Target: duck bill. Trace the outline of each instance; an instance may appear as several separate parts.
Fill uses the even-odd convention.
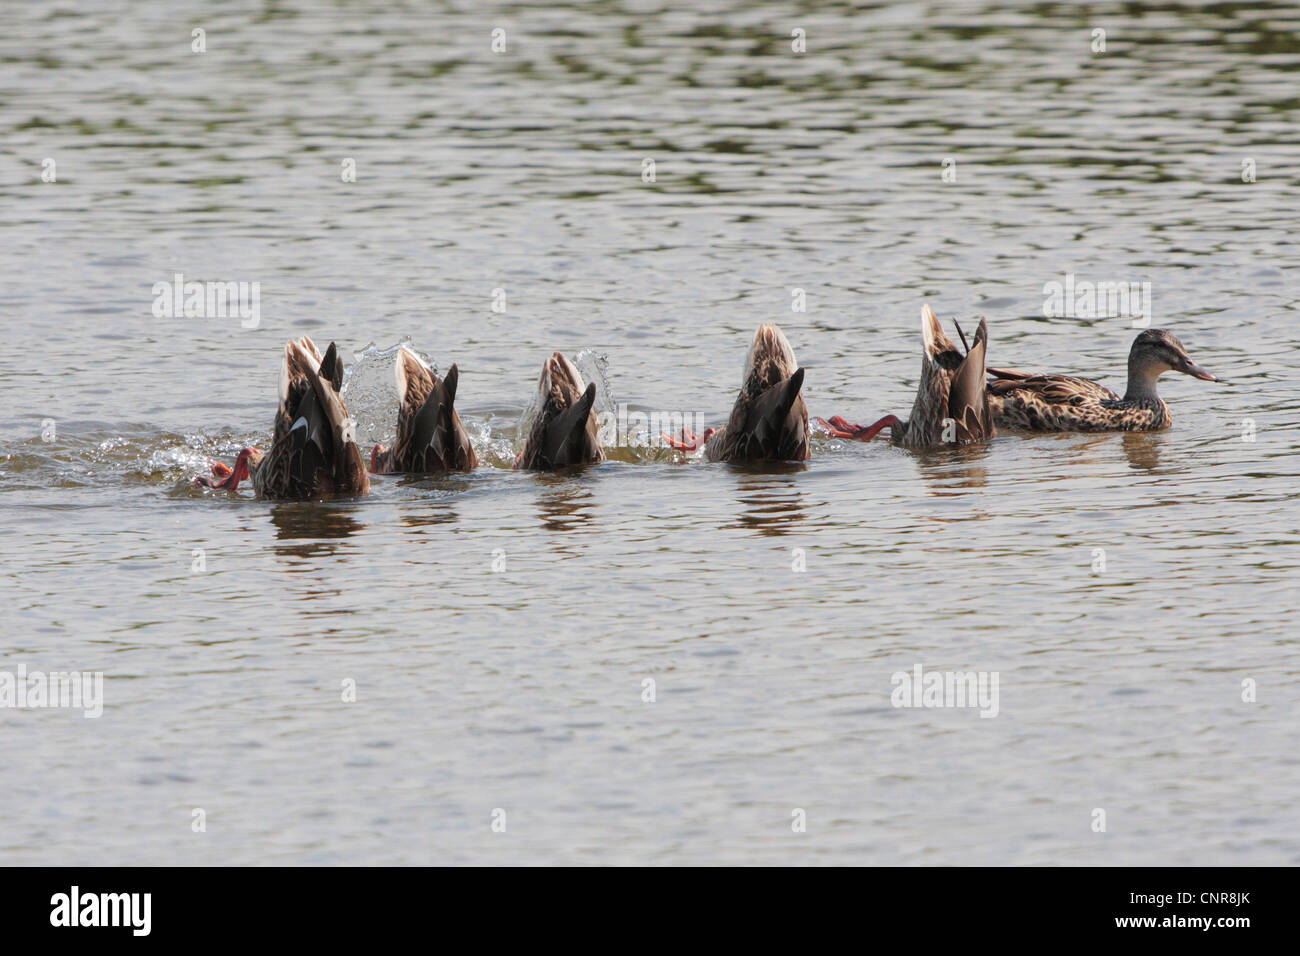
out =
[[[1184,355],[1184,363],[1178,370],[1200,380],[1215,382],[1219,381],[1218,378],[1194,362],[1188,357]]]

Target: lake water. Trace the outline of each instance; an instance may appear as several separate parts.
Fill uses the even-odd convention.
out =
[[[1153,5],[834,3],[363,4],[285,2],[6,4],[0,10],[0,380],[0,590],[6,614],[0,670],[103,671],[103,716],[67,709],[1,709],[0,862],[11,864],[815,863],[820,864],[1294,864],[1300,861],[1296,346],[1300,199],[1300,11],[1291,3]],[[819,439],[807,465],[743,470],[630,447],[582,473],[543,477],[508,470],[517,428],[544,358],[558,348],[607,373],[607,402],[725,419],[755,326],[780,322],[805,369],[810,411],[862,421],[909,410],[920,366],[919,305],[967,325],[989,317],[991,365],[1083,373],[1122,389],[1132,320],[1044,316],[1044,285],[1076,279],[1150,283],[1153,326],[1171,329],[1224,385],[1166,376],[1173,429],[1152,435],[1003,435],[985,447],[927,454]],[[287,505],[201,491],[189,482],[207,461],[269,436],[283,341],[306,333],[355,355],[409,340],[443,370],[460,365],[459,403],[484,466],[448,479],[378,479],[369,499]],[[259,282],[260,322],[153,314],[154,287],[179,273],[191,280]],[[893,707],[895,672],[996,673],[999,709]],[[368,441],[391,427],[386,364],[371,352],[347,382],[352,410]]]

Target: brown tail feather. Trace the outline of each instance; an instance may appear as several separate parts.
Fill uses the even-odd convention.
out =
[[[553,418],[547,425],[542,450],[543,457],[555,466],[579,463],[590,460],[589,417],[594,403],[596,388],[594,382],[589,384],[580,399],[563,412]]]
[[[992,422],[985,385],[986,374],[985,359],[988,335],[986,321],[982,318],[975,336],[975,343],[954,373],[948,397],[948,415],[959,424],[959,429],[966,434],[958,437],[964,441],[981,440],[992,436]]]
[[[432,375],[433,386],[424,403],[413,419],[407,470],[415,472],[430,472],[448,470],[470,470],[478,464],[473,448],[454,408],[454,402],[458,380],[458,367],[453,363],[445,379],[440,381]]]
[[[321,362],[321,372],[330,382],[336,392],[341,390],[343,378],[343,363],[337,352],[336,344],[331,342]]]
[[[745,431],[739,440],[739,447],[746,452],[745,457],[752,459],[783,460],[806,457],[797,451],[807,445],[807,429],[806,410],[802,416],[791,414],[800,399],[805,370],[799,367],[791,376],[768,389],[753,404],[746,417]]]

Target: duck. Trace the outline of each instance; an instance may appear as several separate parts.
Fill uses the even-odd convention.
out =
[[[1061,432],[1134,431],[1155,431],[1169,428],[1173,419],[1167,405],[1157,394],[1157,379],[1166,371],[1175,371],[1212,383],[1220,380],[1192,361],[1180,340],[1167,330],[1149,329],[1136,336],[1129,353],[1127,386],[1123,398],[1095,381],[1064,374],[1037,374],[990,368],[987,388],[997,424],[1029,430]]]
[[[983,442],[996,437],[996,426],[989,395],[985,387],[988,332],[986,319],[981,318],[972,345],[968,346],[960,325],[955,326],[965,348],[964,355],[946,335],[939,320],[928,304],[923,304],[921,314],[923,346],[922,367],[915,400],[909,417],[905,422],[890,414],[867,426],[849,423],[841,416],[817,420],[833,438],[869,441],[885,428],[890,428],[890,443],[909,449],[918,450]]]
[[[577,367],[558,350],[544,362],[538,383],[537,412],[533,419],[523,448],[515,460],[514,469],[553,470],[570,466],[598,463],[605,460],[598,420],[593,408],[596,394],[595,382],[585,385]]]
[[[323,356],[310,338],[305,336],[285,346],[280,379],[280,400],[274,420],[272,446],[265,452],[247,446],[238,453],[233,468],[218,462],[211,464],[212,477],[198,476],[195,483],[209,488],[236,491],[241,481],[251,478],[255,491],[263,498],[289,500],[316,498],[331,495],[366,495],[371,488],[365,462],[355,440],[355,429],[340,394],[344,366],[332,341]]]
[[[774,324],[763,324],[757,330],[744,362],[741,387],[726,424],[720,428],[708,428],[699,437],[685,427],[680,438],[663,433],[663,440],[677,450],[692,452],[702,449],[707,461],[739,463],[805,461],[811,457],[808,410],[801,391],[806,371],[797,365],[793,350],[781,329]]]
[[[477,458],[472,444],[454,405],[458,382],[458,365],[452,364],[444,380],[440,379],[415,352],[403,346],[395,358],[395,376],[398,393],[401,397],[398,413],[396,439],[391,449],[377,443],[372,450],[370,470],[373,474],[407,473],[422,474],[472,471],[477,465]]]

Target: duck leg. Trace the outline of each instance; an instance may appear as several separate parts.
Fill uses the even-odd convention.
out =
[[[702,436],[696,436],[691,429],[684,426],[682,430],[682,438],[676,438],[665,432],[661,432],[661,439],[668,445],[677,451],[694,452],[703,447],[712,436],[715,430],[711,428],[707,429]]]
[[[195,476],[194,481],[195,485],[212,489],[224,489],[229,487],[229,483],[234,471],[232,467],[218,460],[214,460],[210,463],[211,477],[204,475]]]
[[[234,491],[238,489],[240,482],[250,477],[249,458],[257,450],[244,448],[237,457],[233,468],[219,461],[212,461],[211,466],[212,477],[201,475],[195,477],[194,482],[198,486],[213,489]]]
[[[835,438],[853,440],[869,441],[887,426],[891,428],[902,424],[901,420],[893,415],[887,415],[870,425],[850,424],[841,416],[834,416],[829,420],[820,418],[816,420]]]

